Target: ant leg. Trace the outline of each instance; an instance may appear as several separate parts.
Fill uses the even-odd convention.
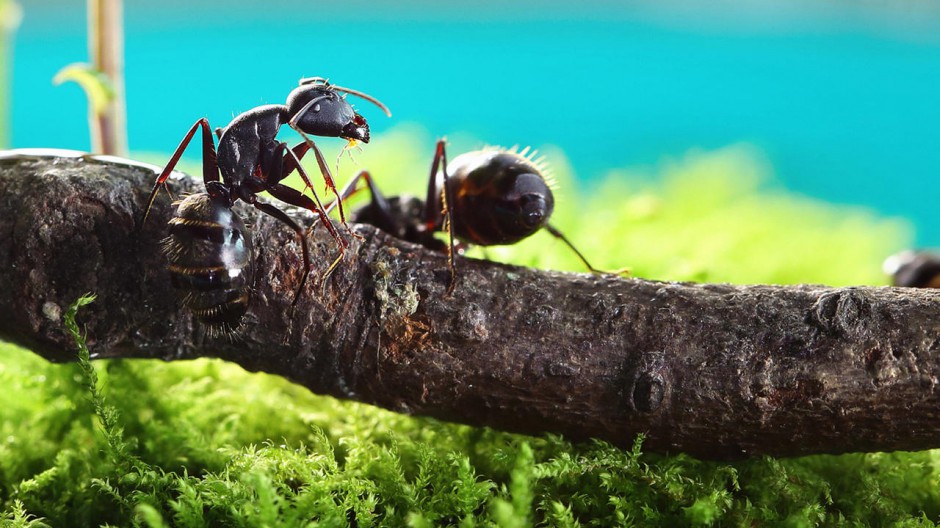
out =
[[[602,271],[598,270],[592,266],[578,249],[572,244],[568,238],[564,236],[561,232],[550,224],[546,224],[545,229],[555,237],[559,239],[573,251],[589,271],[596,274],[604,273]]]
[[[296,117],[289,122],[290,126],[299,133],[314,152],[320,171],[328,189],[339,199],[339,194],[327,163],[322,153],[311,138],[298,127],[295,126],[295,118],[301,114],[299,111]],[[340,200],[338,207],[340,219],[344,227],[349,230],[345,215],[344,209]],[[309,179],[305,182],[309,185]]]
[[[296,169],[300,166],[299,163],[309,150],[309,146],[305,143],[299,143],[292,149],[293,155],[289,155],[285,154],[283,157],[283,165],[278,181],[280,181],[288,176]],[[305,172],[300,174],[306,186],[312,189],[313,187],[309,180]]]
[[[346,185],[340,192],[340,200],[347,200],[362,189],[358,188],[359,181],[365,180],[370,194],[370,199],[371,205],[381,216],[381,220],[390,224],[394,223],[390,212],[391,207],[387,200],[375,184],[370,172],[366,170],[360,170]],[[338,205],[335,201],[327,205],[326,212],[329,213]]]
[[[303,275],[297,290],[291,304],[292,309],[295,306],[304,287],[309,274],[310,262],[309,251],[305,235],[304,230],[285,213],[276,207],[270,204],[258,201],[251,201],[254,207],[284,223],[294,230],[300,240],[301,244],[303,260]]]
[[[371,177],[366,170],[361,171],[348,182],[339,193],[339,200],[346,201],[361,190],[358,186],[359,181],[362,179],[366,179],[370,189],[372,189],[372,184]],[[327,204],[325,211],[329,213],[337,207],[337,201],[335,200]]]
[[[202,126],[203,134],[203,181],[207,184],[212,181],[219,181],[219,173],[214,142],[207,118],[201,118],[191,127],[158,177],[149,196],[147,206],[138,229],[142,229],[148,217],[158,191],[161,186],[170,193],[165,183],[170,174],[177,164],[183,152],[193,138],[198,127]]]
[[[331,264],[321,278],[321,284],[329,277],[343,258],[348,247],[348,242],[339,235],[336,231],[322,207],[319,201],[315,202],[295,189],[279,184],[275,184],[267,190],[271,195],[286,203],[307,209],[317,213],[320,217],[322,223],[324,223],[333,238],[339,243],[340,249],[340,254]]]
[[[364,209],[366,217],[358,221],[369,224],[385,232],[401,237],[405,229],[401,222],[392,211],[391,205],[375,184],[369,171],[362,170],[341,190],[339,199],[345,201],[363,189],[358,185],[361,180],[366,180],[366,188],[370,194],[370,204]],[[326,210],[328,214],[336,205],[335,201],[327,205]]]
[[[267,190],[271,194],[288,203],[302,207],[318,214],[333,238],[339,242],[343,250],[348,246],[348,242],[339,235],[329,220],[325,210],[314,188],[309,186],[314,199],[307,198],[303,193],[279,184],[275,184],[270,186]],[[292,157],[298,171],[304,181],[309,183],[309,178],[294,151],[286,149],[286,144],[282,143],[278,150],[286,150],[288,154],[283,157]],[[273,189],[278,189],[281,194],[277,196]],[[298,146],[296,149],[306,151]]]
[[[288,153],[288,145],[284,142],[275,142],[275,147],[266,156],[263,151],[263,158],[260,164],[264,167],[263,172],[268,175],[267,184],[271,186],[280,182],[300,167],[300,161],[306,154],[309,148],[304,142],[297,145]],[[306,175],[302,170],[298,170],[307,187],[313,189]]]
[[[437,143],[429,177],[428,188],[425,206],[425,226],[430,233],[442,226],[448,233],[448,263],[450,274],[450,278],[447,289],[447,294],[451,294],[456,286],[456,279],[457,273],[455,261],[455,240],[453,228],[453,202],[449,188],[449,181],[447,172],[446,139],[440,139]],[[439,170],[443,178],[438,182],[437,175]]]

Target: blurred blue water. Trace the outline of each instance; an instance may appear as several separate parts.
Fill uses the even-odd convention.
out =
[[[888,28],[869,18],[856,20],[829,13],[824,19],[780,20],[775,12],[727,25],[698,21],[695,14],[670,19],[668,11],[651,16],[643,8],[596,3],[577,8],[560,3],[528,4],[513,9],[487,2],[491,10],[408,2],[404,9],[356,2],[341,5],[292,2],[260,8],[211,2],[194,6],[173,0],[159,3],[141,2],[126,7],[126,73],[130,147],[137,151],[170,151],[196,118],[206,115],[214,125],[224,125],[233,115],[261,103],[280,103],[300,76],[323,75],[381,98],[396,112],[393,121],[360,104],[377,133],[405,120],[422,123],[434,136],[467,132],[492,144],[558,145],[568,154],[579,177],[590,181],[611,168],[650,165],[695,147],[716,148],[745,140],[763,149],[786,188],[831,201],[869,205],[885,214],[906,216],[916,223],[920,244],[940,245],[940,190],[935,184],[940,173],[940,38],[940,17],[920,16],[916,27]],[[83,7],[75,2],[23,1],[25,18],[15,41],[13,143],[15,147],[44,146],[87,149],[86,103],[76,86],[52,87],[50,79],[66,63],[87,60]]]

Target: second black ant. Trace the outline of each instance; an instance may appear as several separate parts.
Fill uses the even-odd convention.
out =
[[[359,172],[340,193],[340,201],[356,193],[359,182],[364,180],[371,194],[370,202],[352,215],[351,221],[370,224],[398,237],[424,246],[430,249],[447,252],[450,277],[448,292],[452,291],[456,284],[455,239],[467,244],[486,246],[515,244],[543,228],[567,245],[591,272],[599,273],[563,233],[548,222],[554,208],[553,193],[544,176],[544,169],[526,149],[521,151],[492,148],[464,153],[448,163],[444,139],[437,142],[430,172],[426,199],[404,204],[398,197],[387,198],[382,195],[368,170]],[[447,243],[435,238],[435,232],[447,232]]]

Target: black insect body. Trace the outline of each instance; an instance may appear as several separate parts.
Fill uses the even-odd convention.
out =
[[[912,251],[908,250],[892,256],[885,261],[885,272],[892,276],[892,282],[894,286],[923,288],[940,288],[940,254],[926,251]]]
[[[208,192],[187,196],[178,205],[176,213],[169,223],[169,234],[164,240],[163,248],[168,260],[168,268],[173,286],[184,293],[182,302],[209,330],[210,334],[230,334],[237,330],[248,306],[253,275],[253,257],[251,240],[242,221],[223,197],[215,197]]]
[[[369,173],[363,170],[340,192],[343,200],[355,193],[359,182],[364,179],[371,194],[371,202],[353,215],[352,221],[373,225],[400,238],[420,244],[431,249],[448,251],[451,277],[449,290],[453,289],[456,277],[455,252],[455,238],[465,243],[485,246],[515,244],[543,228],[565,243],[592,272],[597,272],[567,238],[548,222],[554,207],[554,196],[543,175],[544,167],[525,150],[486,149],[462,154],[448,164],[445,143],[442,139],[437,145],[431,168],[426,200],[403,201],[398,198],[385,198],[378,189]],[[441,231],[448,233],[448,240],[446,244],[435,238],[434,233]]]
[[[215,131],[220,140],[217,153],[208,119],[201,118],[190,129],[154,183],[140,226],[144,225],[161,186],[166,187],[166,181],[198,129],[202,130],[203,176],[206,192],[183,201],[180,210],[171,222],[171,235],[166,247],[175,283],[189,300],[187,304],[198,318],[211,327],[220,318],[224,327],[233,327],[248,306],[247,285],[238,285],[250,274],[236,264],[243,255],[250,259],[250,244],[235,246],[232,240],[217,242],[220,230],[246,241],[244,226],[231,209],[235,202],[242,200],[292,228],[300,239],[304,269],[293,303],[297,301],[306,281],[310,266],[309,250],[303,229],[275,205],[257,200],[256,194],[265,191],[282,201],[314,212],[339,245],[340,253],[320,279],[324,280],[343,258],[348,242],[335,230],[301,163],[303,156],[312,148],[326,186],[336,195],[336,188],[324,157],[310,136],[340,137],[354,143],[369,141],[369,127],[364,117],[354,111],[343,94],[357,95],[373,103],[390,116],[388,109],[374,98],[360,92],[330,84],[321,78],[302,79],[288,97],[287,105],[268,105],[257,107],[235,117],[229,125]],[[285,123],[299,133],[305,140],[292,148],[275,137]],[[279,183],[294,171],[298,172],[314,198]],[[228,284],[208,268],[224,267],[221,273],[237,273]],[[224,292],[211,295],[204,294],[200,288],[217,289]],[[345,216],[340,203],[340,217],[345,225]],[[235,261],[225,262],[228,257],[239,257]]]
[[[529,236],[545,226],[554,209],[554,198],[551,190],[541,173],[541,168],[523,153],[501,150],[463,153],[446,166],[446,192],[452,211],[450,217],[453,227],[453,234],[462,241],[483,246],[513,244]],[[441,192],[441,183],[435,182],[436,194]]]

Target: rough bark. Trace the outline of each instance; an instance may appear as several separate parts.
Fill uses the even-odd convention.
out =
[[[599,438],[626,447],[639,432],[647,434],[646,451],[686,452],[702,458],[726,459],[768,454],[777,456],[940,447],[940,296],[932,291],[895,288],[689,284],[541,271],[460,258],[459,281],[453,296],[446,296],[447,268],[444,256],[391,237],[368,226],[353,226],[357,234],[343,263],[321,289],[311,284],[292,311],[289,303],[302,270],[298,244],[292,232],[253,209],[237,208],[251,226],[256,253],[254,290],[246,326],[236,340],[208,337],[179,306],[158,248],[171,212],[170,200],[163,196],[140,235],[134,229],[155,173],[153,167],[58,153],[56,157],[10,154],[0,160],[0,335],[53,361],[72,361],[74,349],[60,319],[64,310],[78,295],[94,291],[99,299],[80,314],[97,358],[142,357],[172,360],[212,356],[285,377],[318,393],[362,401],[397,411],[527,433],[558,432],[572,439]],[[317,274],[331,261],[338,248],[321,227],[310,236]],[[170,184],[176,194],[202,187],[196,180],[176,174]],[[293,216],[309,224],[312,217],[292,209]]]

